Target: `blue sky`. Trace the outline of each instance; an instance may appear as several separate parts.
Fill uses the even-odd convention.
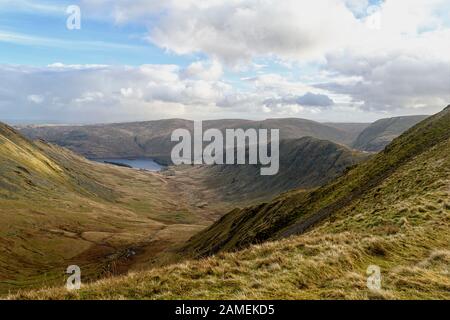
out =
[[[103,21],[85,16],[82,10],[82,30],[67,30],[66,25],[67,16],[65,9],[70,5],[80,3],[76,1],[55,1],[51,2],[40,2],[55,7],[55,11],[49,11],[30,8],[26,6],[15,8],[11,5],[0,7],[0,31],[18,35],[25,35],[32,38],[53,40],[53,44],[30,45],[13,42],[0,41],[0,63],[23,64],[38,66],[48,65],[57,61],[69,64],[119,64],[138,65],[148,63],[166,64],[164,63],[187,64],[196,57],[186,57],[166,53],[159,48],[144,40],[147,30],[147,26],[129,24],[123,25],[116,25],[110,21]],[[105,47],[101,48],[103,42]]]
[[[230,2],[219,0],[169,0],[164,2],[148,0],[35,1],[25,0],[0,0],[0,66],[1,70],[0,109],[3,120],[76,123],[142,120],[176,117],[198,119],[233,117],[256,119],[275,117],[300,117],[323,121],[370,121],[389,116],[413,114],[429,114],[437,111],[449,101],[450,44],[450,6],[446,0],[386,0],[319,0],[315,2],[287,0],[278,1],[244,0]],[[66,7],[77,4],[81,10],[81,30],[68,30]],[[61,87],[61,81],[72,85]]]

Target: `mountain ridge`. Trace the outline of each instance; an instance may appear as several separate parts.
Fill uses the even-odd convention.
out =
[[[20,127],[20,131],[31,139],[42,139],[70,149],[89,158],[140,157],[150,157],[164,164],[170,164],[170,154],[173,147],[176,143],[172,142],[170,138],[172,131],[179,128],[193,130],[193,122],[189,120],[179,119],[164,120],[81,126],[30,126]],[[216,128],[220,130],[240,128],[245,130],[250,128],[257,129],[280,129],[280,139],[294,139],[309,136],[342,144],[349,145],[357,133],[349,133],[341,129],[336,128],[310,120],[295,118],[288,118],[284,119],[267,119],[262,121],[231,119],[203,121],[203,129]]]
[[[426,119],[397,138],[380,153],[352,169],[343,176],[328,184],[313,191],[299,194],[284,195],[271,202],[240,210],[234,210],[206,230],[194,236],[183,249],[196,256],[202,256],[216,253],[222,250],[238,249],[252,244],[302,233],[329,216],[334,212],[350,204],[356,199],[369,190],[374,188],[400,166],[425,150],[450,137],[450,110],[447,108],[438,114]]]

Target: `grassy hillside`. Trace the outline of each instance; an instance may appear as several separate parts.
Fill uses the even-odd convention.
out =
[[[68,292],[62,288],[45,289],[11,295],[10,299],[234,299],[450,299],[450,175],[450,106],[443,112],[424,121],[393,142],[383,153],[350,171],[347,175],[311,193],[288,194],[271,204],[253,208],[253,217],[237,212],[224,217],[220,223],[231,232],[234,224],[246,225],[249,235],[243,243],[248,243],[256,239],[262,230],[271,231],[273,237],[292,235],[291,237],[255,245],[238,252],[223,252],[211,257],[104,280],[84,286],[77,292]],[[300,235],[293,234],[306,231],[299,229],[303,215],[313,215],[330,206],[334,209],[313,228]],[[382,290],[370,291],[366,285],[368,265],[376,265],[381,268]],[[222,236],[218,233],[215,238],[205,238],[215,227],[203,234],[205,241],[226,244],[219,249],[235,247],[238,242],[217,242]],[[278,221],[291,221],[286,226]],[[279,219],[288,215],[294,215],[289,219]]]
[[[427,116],[417,115],[419,116],[407,116],[382,119],[375,122],[363,130],[358,136],[352,145],[355,149],[366,151],[377,152],[382,150],[394,139],[413,126],[427,118]]]
[[[119,274],[133,268],[150,265],[158,254],[171,247],[181,243],[198,231],[211,223],[229,207],[218,201],[210,201],[210,196],[198,188],[189,177],[170,179],[161,174],[120,168],[113,166],[93,163],[67,150],[42,142],[30,142],[6,125],[0,125],[0,292],[48,284],[61,283],[65,268],[72,263],[83,267],[87,279],[94,279],[111,274]],[[197,205],[206,201],[211,202],[207,209]]]
[[[31,126],[21,128],[21,132],[32,139],[42,139],[70,149],[89,158],[128,157],[151,157],[163,163],[170,163],[170,153],[174,144],[170,140],[171,132],[178,128],[184,128],[192,131],[193,125],[192,121],[177,119],[129,123],[81,126],[45,126],[41,127]],[[296,139],[308,136],[344,144],[349,144],[354,140],[354,135],[343,130],[308,120],[291,118],[293,119],[270,119],[262,121],[238,120],[215,120],[203,122],[204,131],[210,128],[216,128],[221,130],[237,128],[247,129],[254,128],[280,129],[280,139]]]
[[[33,192],[38,187],[41,192],[47,192],[52,190],[57,187],[63,187],[66,191],[71,190],[87,195],[91,194],[103,198],[113,198],[113,194],[111,190],[98,183],[89,179],[86,175],[78,174],[69,167],[65,167],[55,159],[52,155],[58,155],[58,150],[42,142],[32,143],[18,134],[11,128],[0,123],[0,183],[2,187],[0,190],[2,198],[10,196],[16,197],[20,196],[29,196],[29,192]],[[62,153],[59,159],[67,159]]]
[[[297,186],[307,187],[319,185],[340,174],[349,166],[361,160],[364,156],[330,142],[306,138],[281,144],[281,171],[277,184],[272,185],[261,177],[258,169],[251,166],[223,168],[213,167],[196,167],[174,168],[158,174],[90,162],[66,149],[41,141],[31,142],[6,125],[0,124],[0,248],[0,292],[61,282],[65,268],[71,264],[81,265],[86,278],[92,280],[107,276],[166,263],[175,249],[197,232],[210,225],[233,207],[254,203],[258,199],[269,199],[281,192]],[[320,162],[321,166],[312,166],[316,162]]]

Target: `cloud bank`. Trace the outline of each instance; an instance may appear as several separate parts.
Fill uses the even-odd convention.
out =
[[[47,112],[61,119],[97,122],[156,118],[160,117],[215,118],[233,116],[252,118],[290,116],[331,118],[338,113],[348,114],[352,121],[365,120],[362,113],[377,117],[392,115],[435,112],[450,102],[450,3],[445,0],[387,0],[375,2],[366,0],[323,0],[309,1],[287,0],[170,0],[166,1],[122,0],[92,0],[80,2],[87,17],[106,20],[117,25],[138,24],[147,26],[146,40],[169,54],[201,57],[187,66],[166,65],[118,66],[71,66],[56,64],[41,68],[1,66],[0,109],[3,115],[39,115]],[[263,60],[266,66],[255,67]]]
[[[292,104],[307,111],[311,106],[323,107],[332,103],[326,95],[304,92],[308,89],[318,91],[322,90],[285,81],[284,85],[276,82],[281,79],[266,79],[262,82],[255,81],[244,91],[238,90],[221,78],[221,68],[214,63],[208,64],[196,62],[183,69],[175,65],[143,65],[138,67],[97,65],[67,65],[57,63],[44,67],[0,66],[0,82],[4,84],[0,90],[0,111],[3,118],[10,119],[20,117],[30,120],[43,120],[50,115],[61,122],[83,123],[88,122],[109,122],[176,117],[194,118],[217,118],[225,115],[260,118],[267,115],[289,115],[290,109],[281,105],[271,105],[266,102],[271,98],[286,102],[290,99],[282,89],[288,87],[290,92],[300,93]],[[272,89],[267,89],[272,82]],[[315,112],[311,107],[310,112]]]

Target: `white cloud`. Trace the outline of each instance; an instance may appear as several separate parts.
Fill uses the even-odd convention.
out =
[[[90,91],[82,93],[81,97],[75,98],[73,101],[78,104],[82,104],[94,102],[98,102],[103,100],[104,96],[105,95],[101,92],[95,91],[97,92],[88,92]]]
[[[32,94],[30,95],[28,95],[27,100],[31,102],[36,104],[40,104],[44,101],[44,97],[40,95]]]
[[[212,80],[212,81],[220,79],[223,74],[223,69],[221,64],[216,60],[211,61],[213,62],[205,63],[204,61],[200,61],[194,62],[187,67],[183,72],[185,77],[206,80]]]
[[[314,59],[322,56],[324,51],[342,46],[349,32],[360,24],[341,1],[331,0],[323,0],[310,2],[306,5],[299,5],[298,1],[293,0],[277,1],[243,0],[239,1],[200,1],[184,7],[171,7],[169,11],[161,17],[158,25],[150,31],[150,40],[159,46],[179,54],[188,54],[198,52],[202,52],[230,64],[248,62],[254,57],[271,55],[289,59]]]
[[[338,93],[349,95],[357,102],[361,102],[364,109],[371,110],[392,111],[396,109],[424,109],[425,112],[438,110],[450,102],[450,64],[446,61],[430,59],[412,54],[405,55],[388,54],[384,56],[355,56],[348,53],[328,57],[328,68],[345,75],[358,76],[360,77],[346,83],[332,81],[317,86]]]
[[[120,91],[123,97],[128,98],[129,98],[133,96],[134,92],[133,88],[121,88]]]
[[[429,113],[437,111],[450,102],[450,29],[444,26],[444,22],[438,13],[450,8],[449,3],[441,0],[434,0],[426,1],[420,0],[404,1],[385,1],[379,8],[381,30],[368,30],[365,38],[359,38],[344,49],[328,53],[325,67],[332,75],[326,83],[317,86],[334,92],[351,96],[354,102],[359,104],[363,110],[371,110],[387,112],[412,111],[416,113]],[[344,83],[336,77],[348,77],[353,80]]]

